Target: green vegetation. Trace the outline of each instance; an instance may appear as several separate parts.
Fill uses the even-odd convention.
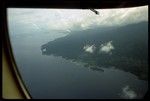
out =
[[[106,67],[115,66],[115,68],[129,72],[137,76],[139,79],[146,80],[148,79],[148,22],[142,22],[140,23],[132,24],[120,27],[109,28],[105,28],[101,29],[102,28],[89,29],[82,31],[75,31],[65,37],[59,38],[44,45],[43,46],[47,49],[44,53],[45,55],[49,55],[53,54],[57,56],[61,56],[66,59],[70,59],[78,62],[79,61],[86,63],[84,67],[92,67],[93,69],[98,71],[100,66]],[[111,40],[115,50],[111,50],[112,54],[103,53],[99,53],[99,49],[100,45]],[[92,53],[85,52],[85,51],[83,47],[88,44],[89,45],[93,45],[94,43],[95,47],[97,47],[95,51]]]

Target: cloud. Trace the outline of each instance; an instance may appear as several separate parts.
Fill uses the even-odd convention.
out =
[[[8,8],[8,18],[9,22],[13,23],[15,27],[16,26],[24,26],[22,25],[28,26],[36,27],[35,25],[39,25],[37,26],[42,29],[46,29],[50,31],[53,30],[83,30],[97,26],[110,26],[125,25],[130,23],[134,23],[144,21],[148,21],[148,6],[143,6],[141,7],[126,8],[110,9],[95,9],[101,14],[99,15],[94,14],[91,10],[87,9],[82,10],[74,9],[43,9],[15,8]]]
[[[70,33],[71,32],[68,28],[66,31]]]
[[[112,41],[110,41],[106,43],[100,45],[100,50],[99,51],[103,53],[110,53],[111,55],[111,52],[114,48],[113,44],[112,46]]]
[[[91,53],[95,53],[94,52],[96,48],[95,45],[87,45],[82,48],[86,51],[85,52]]]
[[[128,85],[123,88],[122,89],[121,97],[127,99],[133,99],[137,97],[137,95],[135,91],[133,91]]]

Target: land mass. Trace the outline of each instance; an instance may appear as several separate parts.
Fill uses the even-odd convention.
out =
[[[69,59],[86,63],[85,67],[87,67],[92,66],[93,70],[99,70],[99,66],[100,68],[102,66],[107,68],[108,67],[113,66],[118,69],[125,70],[123,71],[129,72],[137,76],[139,79],[146,80],[148,79],[148,22],[142,22],[138,23],[130,24],[124,26],[116,27],[100,28],[102,27],[78,31],[74,31],[67,35],[67,36],[56,39],[45,44],[41,46],[42,52],[45,55],[50,55],[52,54],[56,56],[61,56],[66,59]],[[100,46],[103,46],[110,41],[113,48],[110,52],[107,52],[107,46],[104,50],[104,52],[100,52],[100,48],[103,48]],[[85,45],[86,47],[87,45],[91,46],[93,45],[94,47],[89,48],[89,50],[84,49]]]

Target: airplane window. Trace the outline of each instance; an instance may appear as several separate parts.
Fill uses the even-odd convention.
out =
[[[99,99],[140,99],[144,97],[148,89],[148,6],[143,6],[139,7],[110,9],[95,9],[100,14],[96,14],[89,9],[50,9],[28,8],[7,8],[9,35],[16,63],[25,84],[33,99],[62,99],[60,98],[74,99],[78,98],[83,99],[92,99],[90,98]]]

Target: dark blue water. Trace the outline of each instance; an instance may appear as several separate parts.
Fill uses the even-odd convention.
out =
[[[100,72],[98,71],[93,71],[86,67],[84,67],[83,63],[72,62],[71,60],[65,60],[64,58],[51,55],[51,56],[42,55],[42,53],[40,49],[41,45],[42,45],[51,40],[52,40],[50,36],[47,35],[49,34],[40,34],[36,33],[38,34],[24,35],[15,35],[11,34],[11,40],[13,48],[14,55],[18,66],[18,68],[25,83],[29,91],[33,98],[88,98],[142,98],[145,94],[147,92],[148,86],[148,82],[143,80],[139,80],[136,76],[128,72],[126,72],[116,69],[113,67],[108,68],[102,67],[100,68],[105,71]]]

